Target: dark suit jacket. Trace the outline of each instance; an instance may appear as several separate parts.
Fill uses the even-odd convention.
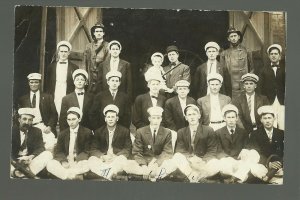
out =
[[[166,84],[168,88],[174,88],[176,82],[180,80],[188,80],[186,81],[191,82],[190,70],[189,66],[186,65],[182,63],[180,65],[173,70],[172,69],[172,73],[168,73],[166,76]],[[164,71],[166,72],[170,70],[171,69],[171,65],[169,63],[169,65],[165,67]]]
[[[48,68],[47,73],[45,77],[46,78],[45,85],[45,91],[50,94],[54,97],[55,88],[56,82],[56,68],[57,62],[53,62],[55,63],[50,64]],[[66,94],[68,94],[74,91],[75,88],[72,76],[73,72],[77,69],[79,69],[79,67],[75,64],[69,61],[68,62],[67,83],[67,87]]]
[[[247,94],[243,93],[236,99],[234,99],[233,104],[238,108],[239,114],[239,118],[241,121],[243,125],[243,126],[248,133],[249,135],[253,130],[252,123],[246,95]],[[255,119],[257,127],[259,127],[261,126],[260,117],[257,112],[257,109],[262,106],[267,105],[269,105],[269,102],[266,96],[258,95],[260,94],[255,93],[254,102],[254,106],[255,112],[254,110],[255,115]]]
[[[264,164],[264,165],[268,164],[267,161],[269,157],[273,154],[274,154],[282,158],[283,158],[284,142],[284,131],[281,130],[276,128],[273,128],[273,134],[271,143],[270,144],[269,139],[265,130],[263,127],[262,127],[250,134],[249,144],[247,146],[248,149],[253,149],[257,150],[260,155],[260,163]]]
[[[132,146],[131,138],[130,137],[130,133],[129,129],[119,125],[117,125],[112,139],[112,143],[113,153],[116,155],[123,155],[128,158],[131,154]],[[105,125],[100,128],[96,130],[93,139],[91,147],[91,152],[90,156],[95,156],[99,157],[104,154],[107,154],[109,142],[109,133],[106,125]]]
[[[181,153],[186,156],[190,156],[193,154],[204,159],[206,161],[216,157],[217,150],[218,146],[218,142],[216,138],[215,134],[212,128],[211,127],[199,124],[194,141],[194,149],[192,148],[191,141],[191,134],[189,126],[183,128],[179,130],[177,136],[177,140],[175,148],[175,152],[177,153],[177,152]]]
[[[215,131],[218,141],[219,146],[218,147],[218,156],[219,158],[228,156],[232,157],[236,159],[238,156],[240,152],[245,146],[248,142],[249,136],[248,138],[248,133],[243,129],[237,126],[235,130],[235,133],[231,136],[227,128],[227,126],[224,127]]]
[[[118,89],[123,92],[124,92],[128,95],[131,100],[132,96],[132,75],[130,63],[124,60],[120,59],[119,62],[118,71],[121,72],[122,76],[121,79],[121,83]],[[106,59],[106,60],[99,64],[98,69],[98,87],[97,91],[100,92],[110,89],[107,83],[106,75],[110,70],[110,58]]]
[[[106,124],[105,121],[103,111],[106,106],[110,104],[112,104],[116,105],[119,109],[119,119],[118,124],[119,124],[128,128],[130,127],[131,119],[131,103],[127,94],[123,92],[119,91],[117,93],[114,100],[109,90],[107,90],[97,94],[94,98],[93,103],[90,110],[89,116],[89,120],[91,124],[91,129],[95,130]]]
[[[54,101],[51,95],[44,93],[40,92],[40,102],[39,106],[42,119],[44,124],[51,127],[51,131],[56,135],[56,127],[58,119],[58,114],[55,106]],[[30,96],[30,94],[29,94],[22,96],[19,100],[18,108],[27,107],[31,107]]]
[[[153,143],[152,134],[150,128],[150,126],[146,126],[137,130],[132,152],[133,155],[135,160],[141,165],[147,165],[154,157],[157,158],[156,163],[160,166],[164,160],[171,158],[172,154],[171,133],[169,130],[161,126],[159,128],[156,137],[154,145]]]
[[[210,99],[210,94],[209,94],[197,100],[197,103],[200,109],[202,122],[205,125],[209,125],[210,121],[211,104]],[[219,99],[221,111],[223,107],[231,102],[231,98],[227,96],[220,94],[219,95]]]
[[[76,161],[85,160],[89,159],[88,158],[90,148],[92,137],[92,131],[82,126],[79,126],[77,137],[75,143],[75,147],[77,156],[75,157]],[[60,162],[66,161],[67,163],[67,157],[69,154],[70,133],[70,129],[68,128],[59,133],[57,143],[54,149],[54,156],[53,154],[54,159]]]
[[[267,96],[268,100],[272,105],[274,101],[276,96],[277,96],[278,100],[281,105],[284,105],[285,93],[285,66],[284,64],[280,64],[280,68],[278,70],[277,68],[276,77],[275,76],[273,69],[269,66],[264,67],[259,75],[258,89],[261,94]]]
[[[59,119],[59,123],[60,129],[61,131],[69,127],[67,123],[67,112],[70,107],[79,107],[79,105],[77,97],[75,93],[76,92],[73,92],[63,97],[62,102],[60,115]],[[85,127],[90,128],[89,117],[90,108],[91,108],[93,101],[93,95],[89,93],[85,92],[84,95],[83,110],[82,108],[83,114],[80,124]]]
[[[176,131],[180,129],[181,128],[186,127],[188,124],[186,120],[185,119],[179,100],[179,98],[180,97],[176,96],[175,97],[168,99],[165,104],[164,112],[164,116],[166,127]],[[186,105],[191,104],[192,104],[196,105],[196,101],[192,98],[188,96],[186,100]]]
[[[193,87],[197,98],[203,97],[207,95],[207,70],[207,62],[206,62],[199,66],[198,66],[195,72],[194,79]],[[222,86],[220,90],[220,93],[231,97],[232,95],[232,93],[231,78],[227,68],[222,65],[218,62],[216,67],[217,73],[221,74],[223,78],[223,82]]]
[[[153,106],[150,95],[149,93],[144,93],[146,94],[139,95],[135,100],[133,108],[132,122],[136,127],[137,129],[145,126],[149,125],[148,115],[147,110],[148,108]],[[158,95],[157,106],[164,108],[165,103],[166,99],[163,95],[160,94]],[[164,123],[165,122],[162,122],[162,126]]]
[[[34,127],[30,127],[27,134],[28,134],[27,141],[26,146],[27,144],[28,155],[32,155],[36,156],[43,152],[45,150],[43,140],[42,133],[40,129]],[[16,159],[20,156],[18,154],[20,150],[21,144],[20,131],[19,127],[15,126],[13,126],[12,129],[12,151],[11,153],[12,159]]]

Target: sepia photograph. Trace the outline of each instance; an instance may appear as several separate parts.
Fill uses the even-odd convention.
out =
[[[10,179],[41,179],[56,180],[173,182],[200,184],[255,184],[284,185],[285,94],[286,84],[287,15],[286,11],[265,11],[127,8],[31,6],[17,5],[14,11],[14,46],[13,89],[10,167]]]

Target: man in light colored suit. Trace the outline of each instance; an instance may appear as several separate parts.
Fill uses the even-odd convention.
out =
[[[208,125],[214,129],[215,130],[216,130],[225,126],[225,124],[221,111],[223,107],[231,102],[231,98],[227,96],[223,95],[219,93],[221,86],[222,86],[223,78],[220,74],[216,73],[212,73],[207,76],[207,80],[210,90],[210,94],[207,95],[198,99],[197,103],[199,106],[202,116],[202,121],[203,125]]]

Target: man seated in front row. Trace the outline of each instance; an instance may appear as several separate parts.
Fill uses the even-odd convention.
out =
[[[58,137],[57,144],[54,149],[54,159],[48,162],[47,167],[48,172],[63,180],[68,179],[79,179],[83,178],[79,175],[89,171],[88,163],[87,158],[88,160],[90,146],[92,135],[92,131],[78,124],[82,117],[82,111],[77,107],[70,107],[67,112],[67,122],[69,127],[61,132]]]
[[[104,108],[103,112],[105,119],[106,125],[104,125],[95,131],[94,139],[93,139],[91,147],[91,152],[90,157],[88,161],[89,165],[91,171],[98,175],[111,180],[113,174],[123,171],[123,165],[127,165],[127,158],[131,155],[132,146],[129,129],[117,124],[118,120],[119,108],[113,104],[109,104]]]
[[[15,126],[12,127],[12,146],[11,159],[15,162],[20,164],[25,165],[25,172],[21,171],[23,173],[31,174],[33,177],[27,177],[32,179],[36,175],[46,167],[48,161],[52,159],[52,155],[50,151],[45,151],[43,140],[42,133],[40,129],[32,126],[33,119],[35,116],[34,114],[35,112],[33,108],[20,108],[18,111],[18,115],[19,127]],[[15,172],[14,167],[11,167],[11,172]],[[27,165],[29,169],[26,169]]]

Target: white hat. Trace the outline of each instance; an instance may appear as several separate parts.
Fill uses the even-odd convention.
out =
[[[27,76],[28,80],[41,80],[42,75],[38,73],[32,73]]]
[[[73,80],[75,79],[76,75],[80,74],[84,75],[87,80],[88,78],[88,72],[87,74],[86,70],[82,69],[77,69],[73,72],[72,76]]]
[[[109,50],[111,46],[111,45],[116,44],[120,47],[120,51],[122,48],[122,47],[120,43],[121,42],[119,42],[116,40],[111,40],[113,41],[109,42],[108,47]]]
[[[148,70],[144,75],[145,77],[146,82],[148,82],[152,80],[156,80],[162,82],[163,81],[161,76]]]
[[[260,109],[259,107],[257,111],[259,115],[267,114],[271,114],[275,115],[275,114],[274,110],[272,106],[267,105],[265,106],[261,106]]]
[[[107,112],[110,111],[116,112],[118,116],[119,110],[119,109],[116,105],[112,104],[110,104],[106,106],[103,111],[103,113],[105,116]]]
[[[273,44],[269,46],[267,50],[268,55],[270,52],[268,52],[272,49],[270,48],[275,48],[279,50],[279,54],[280,53],[282,52],[282,48],[281,45],[277,44]]]
[[[24,114],[33,116],[34,117],[35,117],[34,110],[35,109],[31,108],[25,107],[27,108],[19,108],[18,113],[20,115],[24,115]]]
[[[199,109],[196,105],[192,104],[190,104],[186,105],[186,107],[184,109],[184,115],[186,115],[187,110],[190,108],[196,109],[199,114],[200,114],[200,110]]]
[[[159,52],[155,52],[153,55],[152,53],[151,60],[152,61],[154,57],[158,56],[161,57],[163,63],[164,59],[164,55],[163,54]]]
[[[149,109],[147,111],[150,116],[162,116],[163,108],[162,108],[158,106],[154,106],[154,107],[147,108]]]
[[[222,115],[225,116],[225,113],[229,111],[234,111],[238,116],[238,109],[235,105],[231,104],[228,104],[224,106],[222,110]]]
[[[204,48],[206,52],[208,50],[206,49],[212,47],[218,50],[217,51],[221,50],[220,49],[220,46],[215,42],[208,42],[205,46]]]
[[[184,80],[180,80],[175,83],[175,87],[189,87],[190,85],[190,83],[188,81]]]
[[[256,83],[259,81],[259,77],[256,75],[252,73],[248,73],[244,74],[241,78],[242,83],[243,82],[248,81],[252,81]]]
[[[81,118],[83,114],[81,110],[79,109],[81,108],[75,107],[70,107],[67,112],[68,115],[70,112],[74,112],[78,114],[79,114],[79,118]]]
[[[223,77],[218,73],[209,73],[207,76],[207,83],[211,80],[219,80],[222,84],[223,80]]]
[[[107,80],[112,77],[117,77],[121,79],[122,75],[121,72],[114,70],[113,71],[109,71],[106,75],[106,78]]]
[[[57,45],[57,50],[58,50],[60,46],[67,46],[69,49],[70,52],[72,49],[72,45],[67,41],[60,41]]]

